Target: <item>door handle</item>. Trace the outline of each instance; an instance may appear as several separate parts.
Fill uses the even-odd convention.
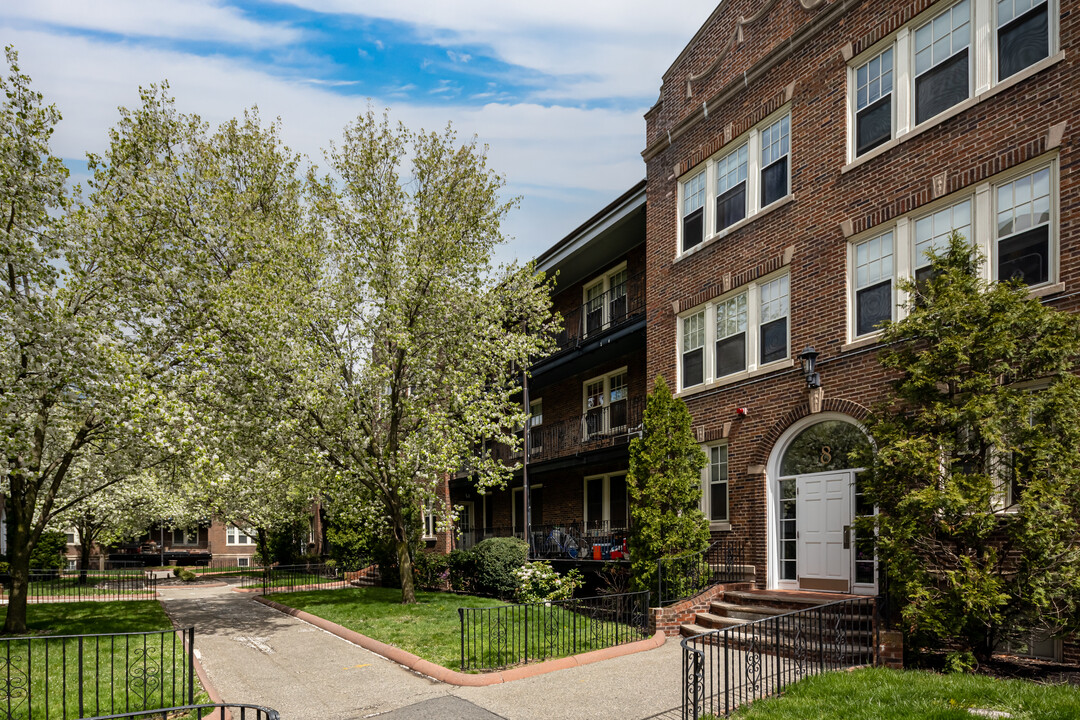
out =
[[[843,529],[843,549],[850,549],[851,525],[845,525]]]

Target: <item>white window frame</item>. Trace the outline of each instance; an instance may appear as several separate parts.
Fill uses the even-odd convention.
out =
[[[919,221],[966,201],[970,203],[970,228],[967,240],[975,245],[986,260],[979,270],[986,281],[998,281],[997,190],[1000,186],[1048,168],[1050,185],[1049,256],[1048,278],[1046,282],[1029,286],[1029,291],[1036,295],[1048,294],[1062,288],[1059,282],[1060,262],[1059,234],[1060,222],[1060,176],[1058,154],[1052,153],[1035,159],[992,177],[972,188],[967,188],[942,198],[909,214],[849,238],[848,259],[848,343],[876,340],[880,335],[880,330],[860,336],[856,334],[856,317],[855,246],[868,239],[891,231],[894,237],[893,256],[893,292],[895,305],[893,317],[897,321],[906,315],[904,307],[908,300],[907,294],[897,287],[899,278],[911,278],[923,264],[917,254],[917,225]]]
[[[710,525],[710,529],[725,531],[731,529],[731,492],[730,453],[728,443],[724,442],[701,445],[707,456],[707,461],[701,472],[701,485],[702,489],[701,508]],[[726,486],[726,518],[722,520],[714,520],[711,516],[711,496],[714,485],[722,484]],[[725,477],[723,481],[714,483],[712,478],[713,458],[713,451],[724,448],[725,454],[724,459]]]
[[[229,525],[226,529],[226,546],[253,546],[257,544],[254,535],[250,532],[239,528],[233,525]]]
[[[784,268],[724,294],[704,304],[688,309],[677,317],[676,360],[679,392],[696,390],[737,380],[759,372],[766,372],[790,365],[792,361],[791,334],[792,327],[790,274],[789,269]],[[743,371],[720,376],[716,376],[716,327],[717,307],[745,292],[747,297],[746,366]],[[787,336],[786,340],[787,350],[785,357],[765,363],[760,363],[761,301],[761,288],[780,278],[786,278],[788,284],[786,324]],[[689,387],[684,384],[682,359],[685,319],[704,311],[703,382]]]
[[[622,477],[625,485],[628,470],[623,471],[587,476],[583,478],[583,505],[582,516],[584,524],[598,520],[611,528],[610,485],[612,478]],[[589,481],[601,480],[602,484],[602,518],[589,518],[588,509],[588,491]],[[627,491],[627,514],[629,517],[629,496]]]
[[[435,510],[435,505],[434,501],[428,501],[422,507],[423,526],[422,537],[422,541],[432,541],[437,539],[438,516]]]
[[[875,285],[886,279],[890,282],[890,303],[891,311],[888,320],[897,320],[897,282],[896,261],[899,254],[895,225],[876,232],[849,243],[849,258],[848,265],[850,269],[849,282],[851,289],[850,295],[849,334],[852,340],[881,334],[881,328],[860,334],[858,330],[858,293],[865,288],[860,285],[859,278],[860,264],[858,258],[859,248],[872,243],[876,240],[882,241],[887,237],[891,246],[889,256],[890,260],[888,275],[879,275],[877,280],[868,283],[867,287]]]
[[[708,159],[686,172],[679,178],[677,195],[678,219],[676,259],[690,254],[735,231],[765,212],[793,197],[792,176],[794,145],[791,106],[785,105],[742,134],[734,138]],[[746,186],[746,205],[744,218],[720,230],[716,230],[716,204],[719,182],[719,163],[725,160],[733,153],[739,152],[745,146],[747,150]],[[787,193],[766,206],[761,206],[762,152],[762,131],[774,125],[787,116],[788,121],[787,174]],[[705,174],[705,199],[703,209],[703,240],[692,248],[684,249],[684,200],[688,185],[703,173]]]
[[[1022,80],[1043,67],[1059,53],[1060,0],[1048,0],[1048,56],[1003,79],[998,80],[997,0],[969,0],[970,19],[968,53],[968,98],[915,125],[915,31],[964,0],[949,0],[936,3],[891,34],[852,58],[847,65],[847,159],[849,163],[883,152],[907,135],[948,118],[982,99],[982,95],[1000,85],[1008,85]],[[889,140],[859,155],[856,151],[857,69],[889,48],[893,48],[893,113],[892,132]]]
[[[619,398],[629,402],[629,380],[628,365],[602,375],[590,378],[582,382],[582,436],[586,439],[595,435],[603,435],[627,426],[623,425],[611,427],[610,422],[610,410],[605,411],[604,408],[610,408],[613,401],[611,397],[612,387],[611,381],[619,375],[627,375],[626,384],[621,387],[626,387],[626,398]],[[597,383],[603,383],[602,403],[597,407],[601,408],[602,427],[589,434],[586,417],[591,409],[588,405],[588,386]]]
[[[601,290],[601,296],[603,300],[601,308],[601,325],[599,330],[594,331],[594,333],[602,332],[608,329],[613,320],[610,307],[611,299],[607,297],[612,288],[612,279],[620,273],[627,273],[626,297],[629,293],[627,263],[624,261],[606,272],[582,286],[582,305],[583,309],[582,322],[582,336],[586,338],[589,334],[586,317],[588,311],[589,291],[599,286]]]

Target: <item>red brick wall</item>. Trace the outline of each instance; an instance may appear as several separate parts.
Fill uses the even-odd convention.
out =
[[[888,376],[877,366],[877,348],[843,350],[847,332],[847,242],[840,223],[850,219],[856,232],[923,206],[932,200],[932,176],[948,170],[948,192],[970,187],[1045,150],[1049,127],[1069,121],[1060,148],[1059,226],[1060,271],[1065,291],[1050,304],[1075,311],[1080,270],[1080,180],[1070,169],[1078,162],[1076,124],[1080,95],[1076,91],[1080,16],[1067,10],[1060,15],[1060,43],[1065,59],[845,173],[848,83],[842,48],[850,42],[857,52],[929,3],[894,2],[857,4],[790,55],[717,106],[710,106],[707,117],[675,138],[672,145],[647,160],[647,385],[660,373],[672,382],[676,375],[676,315],[671,304],[701,293],[714,296],[723,276],[751,271],[791,248],[790,351],[793,356],[806,346],[817,348],[827,409],[869,407],[887,391]],[[726,126],[734,125],[736,136],[773,108],[791,85],[791,186],[795,201],[757,217],[719,241],[675,263],[678,224],[677,174],[722,145]],[[765,478],[751,466],[763,465],[780,434],[806,402],[805,384],[797,366],[686,398],[695,424],[715,433],[729,421],[732,531],[750,540],[760,582],[765,577]],[[728,42],[738,16],[751,16],[766,0],[725,1],[666,76],[659,103],[647,116],[647,146],[656,147],[686,119],[701,111],[702,104],[782,46],[796,28],[805,28],[819,13],[838,12],[836,3],[808,13],[796,3],[777,3],[761,22],[744,28],[744,39],[712,75],[694,84],[687,99],[686,75],[704,70]],[[735,407],[749,407],[746,419],[736,419]]]

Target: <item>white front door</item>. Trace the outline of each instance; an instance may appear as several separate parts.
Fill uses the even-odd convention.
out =
[[[851,589],[851,538],[852,510],[851,489],[854,474],[848,470],[834,473],[822,473],[797,477],[797,505],[796,510],[798,537],[798,577],[800,590],[847,592]]]

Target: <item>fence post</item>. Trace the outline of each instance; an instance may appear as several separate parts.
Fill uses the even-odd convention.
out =
[[[529,625],[528,621],[529,613],[529,605],[527,604],[522,605],[524,612],[524,662],[527,664],[529,660]]]
[[[464,608],[459,607],[458,609],[460,624],[460,631],[461,661],[461,669],[463,673],[466,669],[465,664],[465,621],[464,617],[465,613]]]
[[[79,636],[78,641],[78,670],[79,696],[78,700],[79,704],[79,717],[85,717],[84,709],[83,670],[84,648],[84,640],[83,636]]]
[[[188,705],[194,705],[194,684],[195,686],[194,655],[195,651],[194,644],[194,626],[188,628],[186,632],[188,636],[188,694]]]
[[[657,607],[663,607],[662,582],[662,558],[658,558],[657,563],[657,583],[658,587],[657,600],[658,604]]]

